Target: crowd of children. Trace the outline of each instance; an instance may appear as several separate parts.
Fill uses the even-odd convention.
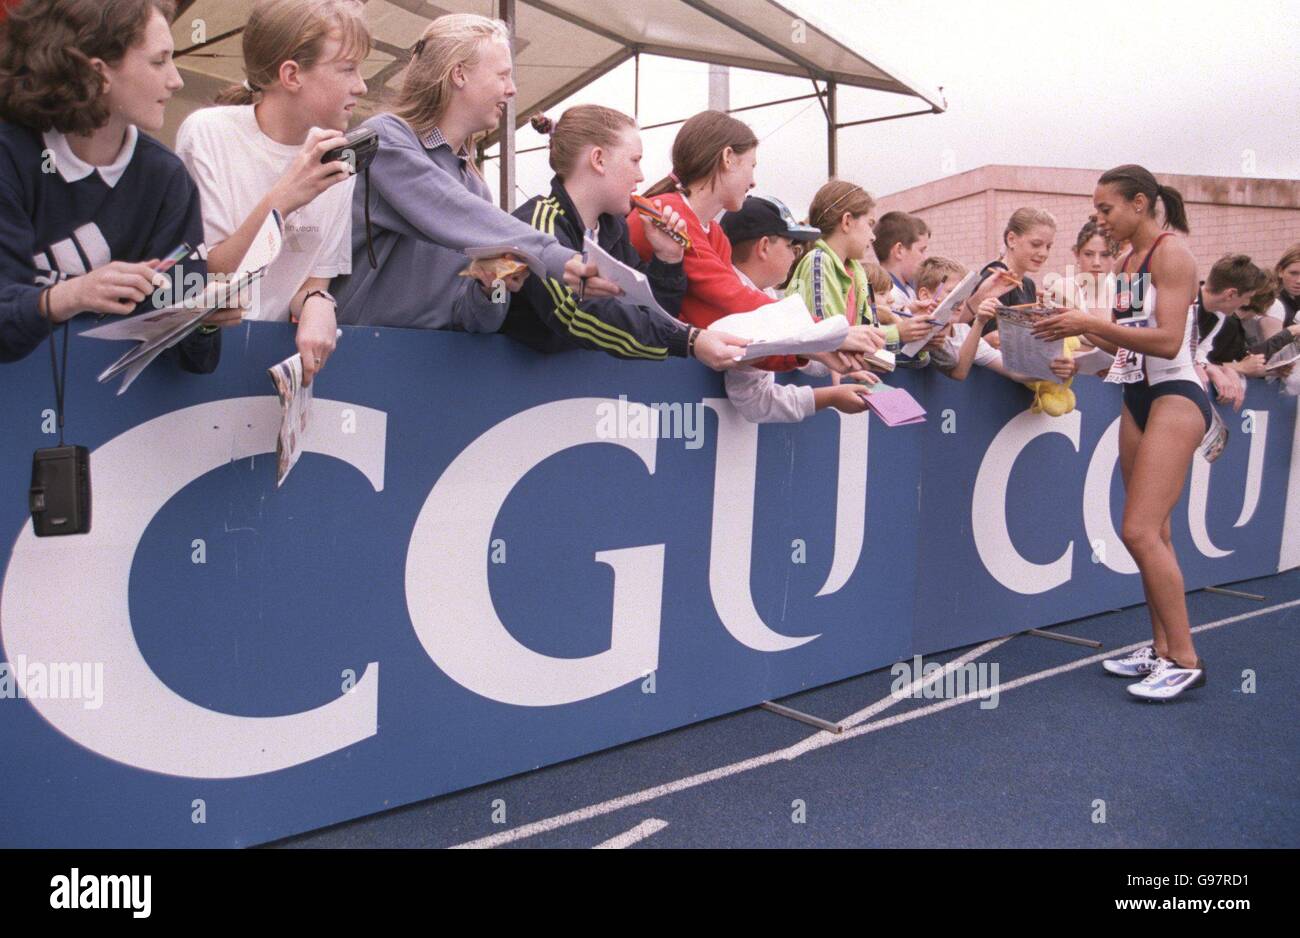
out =
[[[1012,372],[1003,361],[997,328],[999,306],[1052,304],[1060,309],[1035,327],[1039,335],[1067,343],[1051,369],[1061,383],[1074,378],[1076,351],[1098,349],[1116,356],[1104,375],[1125,387],[1120,461],[1131,493],[1123,535],[1147,582],[1155,635],[1152,648],[1109,669],[1161,679],[1138,696],[1170,696],[1205,679],[1190,640],[1167,523],[1191,454],[1213,421],[1209,392],[1240,408],[1248,379],[1300,380],[1268,362],[1300,334],[1300,243],[1265,271],[1245,255],[1226,255],[1199,282],[1194,260],[1175,232],[1189,229],[1181,197],[1139,166],[1118,167],[1099,178],[1092,217],[1082,219],[1067,277],[1042,274],[1058,229],[1053,215],[1030,205],[1010,215],[999,256],[980,267],[978,286],[940,325],[935,310],[968,271],[959,260],[928,254],[932,233],[922,219],[896,210],[876,217],[876,201],[862,185],[834,178],[818,190],[803,221],[772,195],[753,195],[760,142],[744,121],[710,110],[686,120],[673,141],[670,173],[640,194],[642,145],[636,121],[611,108],[582,104],[533,123],[548,136],[552,187],[511,214],[496,208],[474,159],[474,142],[499,128],[515,88],[508,32],[502,22],[471,14],[440,15],[415,42],[388,107],[364,123],[380,140],[367,185],[357,185],[352,165],[326,156],[345,147],[353,110],[368,90],[360,70],[372,44],[362,5],[348,0],[257,0],[242,34],[245,81],[184,120],[174,154],[155,140],[169,98],[183,86],[172,57],[173,0],[22,0],[0,24],[0,361],[22,359],[74,315],[129,315],[195,271],[205,277],[234,271],[272,211],[283,217],[287,248],[269,270],[253,303],[224,310],[170,353],[180,367],[202,374],[218,367],[221,327],[251,319],[293,321],[308,383],[328,365],[339,323],[505,333],[541,351],[587,349],[641,361],[691,356],[726,375],[726,392],[750,421],[798,421],[826,408],[859,414],[883,369],[932,367],[959,381],[976,365],[1044,390],[1043,383]],[[845,316],[844,341],[832,351],[738,363],[747,341],[713,326],[724,315],[761,309],[788,296],[801,298],[812,321]],[[585,256],[586,239],[645,274],[659,309],[635,305]],[[467,248],[509,244],[521,265],[505,276],[469,263]],[[832,378],[825,388],[782,383],[774,375],[795,370]],[[162,261],[182,244],[192,249],[184,263],[164,274]]]

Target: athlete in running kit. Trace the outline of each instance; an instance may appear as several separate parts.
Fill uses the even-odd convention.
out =
[[[1181,574],[1171,541],[1170,517],[1182,491],[1191,461],[1214,419],[1207,391],[1195,366],[1195,322],[1192,313],[1198,286],[1195,260],[1182,240],[1162,231],[1154,213],[1157,200],[1165,204],[1165,227],[1188,233],[1184,203],[1177,190],[1161,186],[1147,169],[1127,164],[1101,175],[1093,199],[1103,235],[1115,241],[1128,241],[1133,248],[1119,269],[1120,282],[1134,284],[1127,301],[1122,286],[1116,316],[1129,322],[1110,322],[1075,309],[1044,319],[1034,332],[1047,340],[1085,334],[1091,343],[1117,355],[1107,380],[1124,384],[1119,454],[1126,495],[1121,538],[1139,567],[1152,624],[1153,643],[1128,656],[1103,662],[1107,673],[1143,679],[1127,687],[1130,694],[1145,700],[1165,701],[1206,683],[1205,666],[1193,647]],[[1133,277],[1126,277],[1132,258],[1143,258]]]
[[[1186,316],[1185,339],[1172,359],[1137,353],[1124,346],[1119,347],[1115,360],[1105,380],[1123,385],[1123,402],[1141,431],[1145,431],[1153,402],[1164,394],[1175,394],[1191,400],[1199,409],[1208,432],[1213,419],[1209,396],[1195,367],[1198,336],[1195,296]],[[1149,274],[1152,256],[1164,240],[1174,235],[1167,231],[1158,235],[1135,272],[1129,273],[1132,250],[1120,263],[1120,285],[1117,291],[1117,302],[1112,312],[1114,321],[1129,328],[1153,327],[1152,314],[1156,306],[1156,289]]]

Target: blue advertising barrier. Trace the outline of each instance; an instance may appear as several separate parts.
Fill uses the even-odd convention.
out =
[[[91,447],[94,525],[88,535],[35,539],[25,508],[32,449],[51,444],[53,395],[45,349],[1,370],[7,431],[0,439],[0,644],[1,843],[5,846],[235,846],[261,843],[560,761],[932,652],[1141,601],[1140,583],[1116,534],[1123,502],[1115,462],[1118,392],[1093,379],[1078,380],[1079,410],[1061,419],[1027,413],[1028,391],[985,372],[958,384],[932,372],[894,374],[930,411],[926,425],[890,429],[864,415],[820,414],[801,425],[752,426],[733,413],[716,376],[692,362],[630,363],[582,352],[542,358],[502,337],[348,328],[318,384],[304,456],[280,489],[274,481],[278,407],[266,369],[293,350],[290,326],[252,323],[227,332],[219,372],[198,378],[158,361],[122,397],[93,379],[123,348],[74,336],[68,388],[68,441]],[[1233,437],[1218,463],[1198,462],[1173,521],[1188,590],[1300,565],[1300,505],[1295,402],[1253,381],[1245,414],[1228,416]]]

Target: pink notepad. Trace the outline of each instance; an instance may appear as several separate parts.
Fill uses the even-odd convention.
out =
[[[871,394],[866,400],[868,407],[888,426],[892,427],[924,422],[926,413],[920,405],[904,388],[894,388],[887,391]]]

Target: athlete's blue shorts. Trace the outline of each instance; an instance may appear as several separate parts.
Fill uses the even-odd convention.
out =
[[[1157,398],[1167,395],[1175,395],[1184,397],[1196,404],[1204,419],[1207,431],[1212,424],[1211,407],[1208,393],[1199,383],[1188,380],[1174,380],[1151,385],[1141,382],[1128,383],[1123,386],[1123,400],[1140,430],[1145,431],[1151,408]]]

